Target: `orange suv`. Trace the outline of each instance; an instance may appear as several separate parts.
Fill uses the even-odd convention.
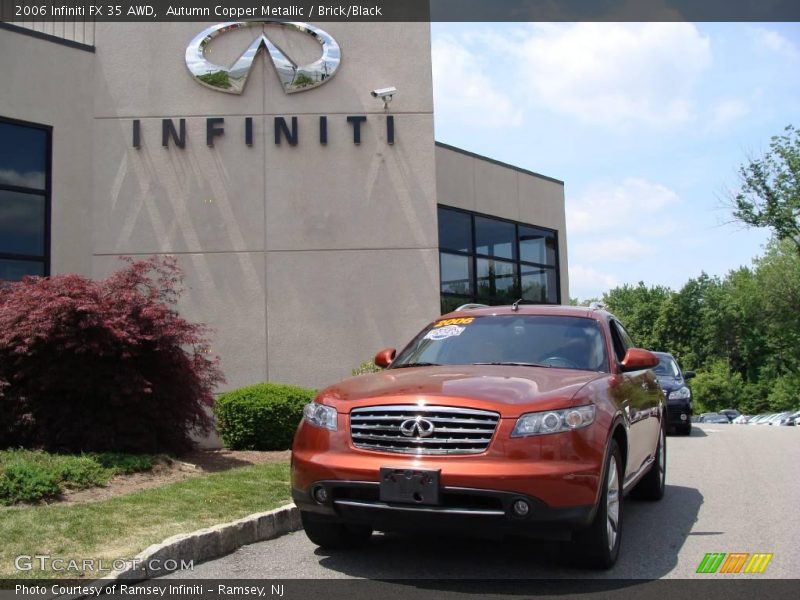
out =
[[[469,305],[431,322],[397,356],[394,349],[383,350],[374,357],[382,372],[354,377],[322,390],[306,408],[292,450],[292,493],[308,537],[320,547],[346,547],[365,542],[374,530],[387,531],[457,531],[463,533],[569,537],[586,564],[609,569],[617,559],[621,537],[623,496],[635,487],[641,497],[658,501],[664,494],[666,460],[664,395],[651,368],[659,364],[656,355],[634,346],[618,319],[598,307],[529,306],[481,307]]]

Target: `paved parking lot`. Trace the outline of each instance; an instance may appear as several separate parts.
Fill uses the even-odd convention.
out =
[[[555,558],[558,548],[555,543],[510,542],[375,535],[367,547],[353,551],[323,552],[311,544],[302,532],[245,547],[230,555],[172,575],[181,578],[320,578],[421,579],[598,577],[625,578],[750,577],[746,575],[696,575],[696,569],[706,552],[770,552],[775,555],[763,575],[753,577],[790,578],[800,577],[800,544],[798,538],[800,515],[800,428],[699,424],[690,437],[668,437],[668,486],[664,500],[655,504],[627,499],[625,506],[623,540],[620,560],[613,570],[601,573],[576,569]]]

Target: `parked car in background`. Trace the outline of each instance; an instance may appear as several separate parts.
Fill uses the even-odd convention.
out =
[[[730,422],[727,416],[717,413],[703,413],[700,417],[699,422],[705,423],[722,424],[729,424]]]
[[[779,426],[785,424],[785,421],[787,421],[792,413],[787,411],[788,412],[782,412],[777,414],[769,421],[769,425]]]
[[[737,424],[746,424],[753,417],[746,415],[739,415],[739,416],[734,419],[733,419],[732,423]]]
[[[800,411],[796,412],[787,412],[783,413],[771,423],[772,425],[785,426],[795,426],[795,419],[800,415]]]
[[[693,371],[682,372],[673,355],[665,352],[653,352],[659,359],[659,363],[654,369],[657,379],[667,398],[667,425],[678,433],[689,436],[692,427],[691,420],[693,408],[691,389],[686,384],[687,380],[695,376]]]
[[[773,415],[771,414],[761,414],[755,416],[747,422],[752,425],[762,424]]]
[[[741,415],[741,412],[735,409],[729,408],[731,409],[723,409],[717,412],[725,416],[730,420],[728,421],[732,422]]]
[[[652,370],[659,359],[647,350],[635,348],[621,324],[605,310],[561,306],[517,305],[463,309],[431,321],[400,353],[390,348],[378,352],[374,363],[386,370],[350,378],[321,391],[306,407],[292,447],[291,492],[309,540],[322,547],[346,547],[366,542],[373,531],[485,533],[534,536],[555,530],[567,533],[573,542],[572,551],[590,565],[605,569],[615,564],[620,546],[624,494],[636,488],[641,497],[655,501],[663,496],[666,466],[665,397]]]

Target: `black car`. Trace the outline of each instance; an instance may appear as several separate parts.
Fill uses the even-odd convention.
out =
[[[675,359],[671,354],[662,352],[653,352],[659,359],[659,363],[654,369],[657,379],[667,398],[667,425],[683,435],[689,435],[692,427],[691,421],[692,411],[692,392],[685,382],[696,375],[693,371],[682,372]]]

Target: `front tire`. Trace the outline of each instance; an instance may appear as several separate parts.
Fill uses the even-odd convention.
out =
[[[601,492],[600,500],[594,520],[587,529],[576,532],[574,546],[580,562],[584,566],[601,569],[610,569],[618,558],[621,540],[623,471],[621,454],[616,441],[611,440],[604,471],[605,476]]]
[[[365,544],[372,535],[372,529],[368,526],[364,525],[346,524],[325,518],[306,511],[301,511],[301,521],[307,537],[317,546],[327,549],[341,549],[354,548]]]
[[[659,439],[657,443],[656,455],[653,463],[648,473],[641,479],[636,488],[636,496],[642,499],[652,501],[657,501],[663,498],[665,490],[666,460],[666,438],[663,426],[659,430]]]

